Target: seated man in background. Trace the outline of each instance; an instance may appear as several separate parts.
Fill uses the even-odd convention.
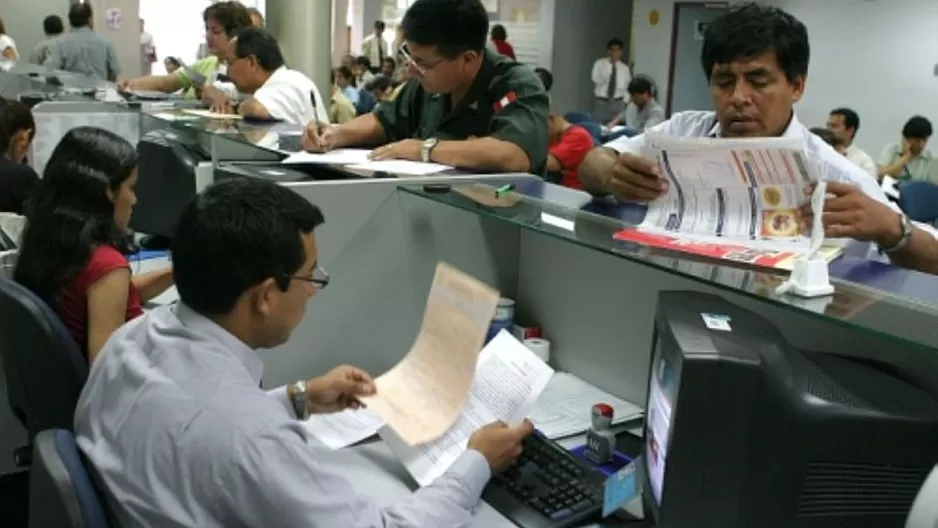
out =
[[[604,126],[610,129],[623,124],[627,128],[615,137],[607,138],[611,141],[622,135],[632,136],[643,133],[648,129],[665,121],[665,110],[656,100],[654,96],[654,89],[650,80],[644,77],[635,76],[630,82],[627,89],[630,96],[630,100],[625,110]]]
[[[224,74],[221,62],[224,58],[229,40],[237,30],[253,26],[248,9],[238,1],[221,1],[208,6],[203,13],[205,28],[205,41],[209,55],[192,64],[165,75],[155,75],[122,80],[118,82],[118,87],[123,90],[144,91],[157,91],[170,94],[184,89],[184,97],[188,99],[201,99],[204,91],[208,104],[227,101],[225,90],[214,83],[226,84],[217,80],[219,75]]]
[[[932,126],[929,120],[922,116],[914,116],[907,121],[902,130],[902,140],[900,144],[887,145],[880,158],[879,171],[879,176],[890,176],[899,181],[917,180],[938,182],[938,166],[930,151],[925,148],[933,132]]]
[[[842,155],[846,155],[846,149],[844,140],[840,135],[836,134],[827,128],[815,127],[811,127],[810,132],[816,135],[829,145],[836,151]]]
[[[578,175],[578,168],[594,145],[593,136],[588,130],[581,126],[569,123],[562,115],[555,113],[550,113],[548,118],[549,138],[549,146],[547,162],[547,179],[553,183],[559,183],[567,187],[578,189],[582,188]],[[550,92],[553,82],[553,77],[549,70],[542,68],[535,68],[535,73],[540,79],[546,91]]]
[[[0,98],[0,212],[25,215],[27,201],[41,182],[39,177],[31,167],[22,163],[22,159],[28,151],[29,141],[36,130],[34,124],[24,130],[20,123],[27,120],[20,116],[21,110],[25,110],[29,124],[33,120],[28,109],[21,103]],[[23,156],[18,155],[24,146]]]
[[[324,126],[320,123],[308,124],[303,140],[304,150],[319,151],[351,146],[381,146],[372,153],[374,160],[399,159],[439,163],[479,171],[545,173],[548,139],[547,123],[548,99],[542,84],[529,66],[502,57],[486,47],[488,16],[480,0],[416,0],[407,11],[402,22],[409,68],[414,76],[391,103],[384,104],[374,113],[361,116],[341,126]]]
[[[865,256],[876,255],[869,243],[874,244],[896,264],[931,273],[938,273],[938,242],[932,229],[913,225],[906,216],[893,209],[874,178],[831,148],[800,123],[794,113],[793,106],[804,94],[810,51],[806,26],[793,16],[778,8],[745,3],[732,6],[707,27],[701,54],[701,62],[709,83],[715,111],[689,111],[676,114],[669,120],[650,130],[675,136],[708,138],[763,137],[783,136],[803,139],[806,155],[816,163],[820,178],[828,181],[823,220],[826,237],[854,239],[866,243],[860,250]],[[649,202],[665,194],[669,186],[667,178],[660,174],[656,163],[641,156],[644,136],[620,138],[592,151],[581,166],[580,177],[585,189],[595,194],[612,194],[622,200]],[[811,215],[806,213],[803,221],[811,225]]]
[[[262,120],[276,120],[302,125],[312,120],[329,121],[329,109],[314,82],[300,72],[287,68],[277,41],[262,28],[248,27],[237,31],[227,46],[228,75],[240,93],[250,94],[238,107],[239,113],[247,118]],[[230,105],[224,109],[231,111]]]
[[[838,137],[838,143],[842,144],[842,153],[852,162],[867,172],[877,179],[877,165],[868,154],[855,144],[855,140],[860,124],[860,118],[856,112],[848,108],[838,108],[830,112],[827,122],[827,129]]]
[[[534,429],[528,420],[512,428],[498,422],[481,428],[470,437],[466,450],[441,477],[396,504],[356,493],[331,451],[313,444],[304,423],[310,413],[329,413],[361,407],[358,397],[375,393],[375,384],[367,373],[355,367],[339,366],[324,375],[264,393],[260,387],[264,365],[259,353],[273,354],[303,319],[308,300],[328,284],[328,277],[319,266],[315,229],[324,222],[320,210],[290,189],[269,181],[246,179],[219,182],[195,198],[181,213],[172,245],[179,303],[160,307],[124,327],[111,339],[90,373],[76,408],[75,429],[78,445],[104,481],[105,495],[121,526],[271,526],[349,528],[418,527],[469,527],[482,491],[492,474],[505,468],[521,453],[521,441]]]

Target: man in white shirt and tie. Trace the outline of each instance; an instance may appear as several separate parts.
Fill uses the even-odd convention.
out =
[[[387,43],[382,36],[386,26],[383,21],[379,20],[374,23],[374,32],[362,41],[362,55],[368,58],[372,66],[377,68],[381,66],[385,58],[390,56]]]
[[[670,120],[651,128],[649,132],[688,137],[738,138],[743,137],[795,137],[803,140],[806,154],[816,167],[820,178],[828,182],[823,221],[826,237],[847,238],[864,243],[857,249],[866,257],[885,253],[894,264],[938,275],[938,243],[934,229],[914,223],[890,205],[875,178],[840,154],[801,124],[794,115],[793,106],[803,96],[810,54],[807,29],[802,22],[778,8],[746,3],[730,8],[707,28],[701,54],[704,71],[708,78],[715,111],[692,111],[677,113]],[[641,156],[644,135],[631,138],[622,137],[591,151],[580,167],[579,175],[584,189],[595,194],[611,194],[622,200],[648,202],[663,195],[670,186],[666,176],[660,174],[656,163]],[[802,208],[803,221],[811,226],[812,214],[809,208]]]
[[[628,102],[627,88],[631,78],[630,68],[621,60],[624,46],[622,40],[613,37],[607,44],[608,56],[597,60],[593,67],[591,77],[594,87],[595,105],[592,119],[599,123],[607,123],[623,112]]]
[[[872,177],[877,178],[877,167],[872,157],[854,143],[860,124],[860,119],[857,113],[849,108],[837,108],[830,112],[827,122],[827,129],[838,138],[844,145],[844,154],[849,160],[869,173]]]
[[[247,118],[262,120],[274,120],[303,125],[315,118],[321,122],[329,122],[328,108],[315,84],[304,74],[286,67],[278,43],[266,30],[254,27],[240,29],[229,42],[227,48],[228,76],[239,92],[250,95],[239,104],[239,113]]]

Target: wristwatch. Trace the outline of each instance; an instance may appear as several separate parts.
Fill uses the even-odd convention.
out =
[[[307,383],[303,379],[294,383],[290,387],[292,393],[290,397],[292,406],[297,419],[304,420],[309,417],[309,413],[307,399]]]
[[[911,220],[907,215],[900,213],[899,215],[901,234],[900,238],[894,246],[888,248],[880,246],[880,249],[885,253],[894,253],[904,248],[909,244],[914,228]]]
[[[429,163],[430,161],[432,151],[438,143],[438,138],[429,138],[423,141],[421,151],[421,160],[425,163]]]

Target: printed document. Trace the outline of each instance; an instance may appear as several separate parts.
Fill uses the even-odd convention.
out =
[[[425,175],[434,174],[453,169],[451,166],[434,163],[428,163],[403,160],[385,160],[381,161],[370,161],[350,166],[351,169],[368,170],[372,171],[403,175]]]
[[[243,116],[236,114],[225,114],[213,112],[209,110],[199,109],[183,109],[182,112],[199,117],[211,119],[236,120],[243,120]]]
[[[443,474],[466,448],[470,437],[476,430],[499,419],[510,425],[516,425],[526,417],[553,374],[553,370],[507,331],[503,330],[481,351],[470,396],[456,422],[440,437],[432,441],[411,447],[392,430],[386,427],[380,429],[379,434],[420,485],[425,486]]]
[[[563,438],[583,433],[591,426],[591,407],[597,403],[606,403],[614,409],[613,425],[617,425],[643,417],[643,412],[640,407],[614,396],[566,372],[558,372],[551,379],[531,410],[529,417],[535,427],[551,439]]]
[[[377,393],[361,400],[409,445],[428,442],[441,436],[455,422],[464,406],[470,390],[479,354],[499,299],[499,292],[442,261],[437,267],[427,302],[421,327],[409,352],[396,366],[375,380]]]
[[[307,431],[321,443],[332,450],[339,449],[366,439],[376,434],[379,428],[385,424],[378,416],[366,409],[354,410],[349,409],[338,413],[320,414],[315,414],[309,417],[305,424]]]
[[[818,180],[817,170],[805,154],[802,138],[727,139],[681,138],[656,134],[646,134],[643,156],[657,161],[661,177],[667,180],[669,188],[665,195],[649,204],[644,221],[638,227],[619,232],[615,238],[641,244],[772,267],[779,262],[809,250],[811,233],[800,224],[799,208],[808,201],[804,189]],[[840,254],[840,243],[829,241],[835,249],[821,252],[830,260]],[[720,246],[708,252],[706,243]],[[765,262],[760,261],[765,252],[771,257]]]

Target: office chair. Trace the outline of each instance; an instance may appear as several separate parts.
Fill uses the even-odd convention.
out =
[[[94,484],[83,457],[78,448],[74,436],[69,430],[51,429],[40,432],[34,439],[34,462],[30,471],[30,491],[28,523],[30,528],[68,527],[73,528],[108,528],[115,525],[109,522],[106,506],[106,498]]]
[[[899,208],[913,220],[925,223],[934,223],[938,218],[938,185],[927,181],[910,181],[899,185]]]
[[[26,288],[12,280],[0,278],[0,341],[0,353],[4,366],[9,404],[14,414],[27,430],[30,441],[42,430],[57,428],[71,430],[73,426],[73,417],[78,398],[88,375],[88,364],[78,347],[58,317],[47,304]],[[28,446],[14,451],[14,459],[19,467],[28,466],[31,450]]]

